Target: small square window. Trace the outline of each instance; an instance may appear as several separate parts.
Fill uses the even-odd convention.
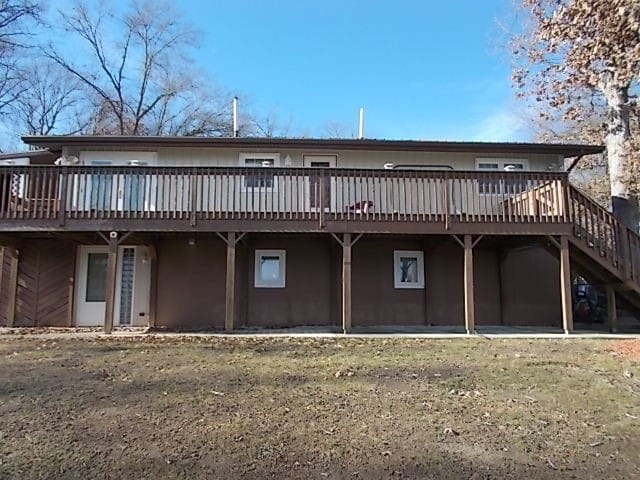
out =
[[[255,288],[285,288],[286,280],[286,255],[285,250],[255,250],[255,261],[254,284]]]
[[[396,250],[394,253],[394,288],[424,288],[425,284],[424,271],[424,255],[422,251],[416,251]]]

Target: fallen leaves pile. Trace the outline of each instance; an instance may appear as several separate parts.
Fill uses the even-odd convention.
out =
[[[629,358],[633,360],[640,360],[640,340],[636,339],[630,340],[624,340],[618,341],[613,344],[612,351],[616,354]]]

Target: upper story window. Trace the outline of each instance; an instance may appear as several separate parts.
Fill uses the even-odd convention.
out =
[[[521,171],[528,170],[529,164],[528,159],[508,159],[476,158],[476,169],[486,171]]]
[[[280,162],[280,155],[277,153],[240,153],[240,165],[243,166],[260,168],[265,170],[243,176],[243,185],[244,189],[274,189],[275,185],[275,180],[273,172],[269,171],[270,167],[278,166]]]
[[[521,172],[529,169],[529,163],[527,159],[489,158],[476,158],[476,170],[490,172]],[[487,180],[481,180],[479,183],[479,193],[486,194],[498,194],[507,192],[516,193],[526,190],[526,186],[521,184],[520,180],[509,178],[507,174],[504,178]]]

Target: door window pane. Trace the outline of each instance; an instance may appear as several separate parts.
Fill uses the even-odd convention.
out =
[[[264,171],[258,172],[245,176],[245,189],[254,188],[273,188],[274,178],[274,174],[266,169]],[[275,162],[273,158],[245,158],[245,165],[253,167],[270,167],[274,166]]]
[[[122,266],[120,292],[120,304],[119,321],[120,325],[131,325],[133,293],[134,280],[135,250],[134,248],[124,248],[122,256]]]
[[[88,253],[86,290],[85,301],[88,302],[104,302],[106,297],[106,278],[108,257],[108,253]]]
[[[312,208],[316,208],[320,207],[320,203],[321,193],[323,198],[322,202],[325,209],[330,207],[331,193],[331,182],[330,178],[325,178],[322,192],[320,192],[321,179],[319,174],[311,173],[309,178],[310,180],[310,205]],[[313,161],[309,163],[311,168],[330,168],[330,162],[322,161]]]

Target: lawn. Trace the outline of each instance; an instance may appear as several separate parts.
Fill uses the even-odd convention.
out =
[[[5,335],[0,338],[0,479],[245,478],[355,479],[396,478],[478,479],[572,478],[619,479],[640,478],[640,360],[624,354],[615,341],[559,340],[288,339],[206,338],[155,336],[73,339]]]

